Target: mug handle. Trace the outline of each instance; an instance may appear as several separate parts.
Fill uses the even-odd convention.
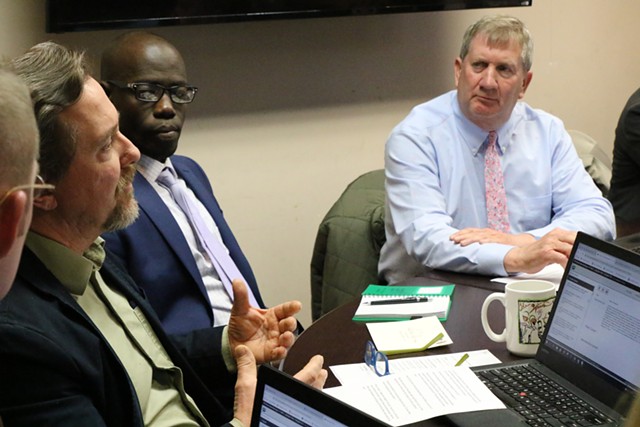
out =
[[[493,293],[488,296],[483,303],[481,310],[481,320],[484,331],[491,340],[495,342],[506,342],[506,327],[500,334],[496,334],[491,328],[489,324],[487,314],[488,308],[491,302],[495,300],[500,301],[506,310],[505,297],[505,293]]]

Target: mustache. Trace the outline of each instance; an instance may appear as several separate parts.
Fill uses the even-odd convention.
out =
[[[116,205],[103,226],[104,231],[113,231],[122,229],[134,222],[138,215],[138,205],[132,192],[130,191],[129,186],[133,181],[136,171],[135,165],[130,165],[122,168],[114,196]]]
[[[134,163],[130,165],[126,166],[122,169],[122,172],[118,182],[117,191],[118,193],[122,193],[127,186],[133,181],[136,171],[136,167]]]

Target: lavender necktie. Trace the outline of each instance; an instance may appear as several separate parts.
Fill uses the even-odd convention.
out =
[[[491,131],[488,137],[488,142],[485,154],[485,185],[488,227],[495,230],[508,233],[510,229],[507,206],[506,192],[504,186],[504,180],[500,160],[497,149],[497,132]]]
[[[175,200],[187,217],[202,247],[204,248],[230,297],[233,301],[233,293],[231,283],[233,279],[242,279],[246,285],[246,281],[237,267],[220,241],[206,225],[198,211],[197,205],[188,192],[184,181],[177,180],[172,170],[168,167],[165,167],[157,179],[157,182],[166,187],[170,192]],[[260,307],[248,285],[249,301],[253,307]]]

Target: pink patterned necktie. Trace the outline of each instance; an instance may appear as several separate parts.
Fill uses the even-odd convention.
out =
[[[232,301],[233,299],[233,293],[231,283],[233,279],[240,279],[247,283],[232,259],[218,239],[206,225],[199,213],[195,201],[191,199],[184,182],[179,180],[174,176],[174,172],[168,167],[165,167],[159,176],[157,182],[166,187],[171,193],[176,202],[184,212],[192,226],[197,238],[209,257],[225,288]],[[247,285],[250,304],[255,307],[260,307],[249,286]]]
[[[508,233],[510,230],[507,207],[507,202],[501,165],[499,155],[497,149],[497,133],[494,131],[489,132],[487,147],[485,153],[485,165],[484,172],[488,227],[495,230]]]

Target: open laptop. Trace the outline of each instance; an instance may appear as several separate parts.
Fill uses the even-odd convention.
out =
[[[449,415],[447,419],[460,426],[495,425],[591,425],[617,426],[621,424],[640,385],[640,255],[579,232],[557,293],[556,300],[535,358],[514,362],[475,368],[475,372],[507,406],[508,410],[474,412]],[[506,393],[495,388],[505,382],[519,381],[523,369],[533,369],[534,373],[551,379],[564,389],[553,398],[554,392],[533,401],[533,392],[538,391],[538,380],[514,387]],[[554,410],[547,410],[543,417],[536,413],[546,400],[556,403],[564,410],[567,405],[571,415],[563,416]],[[566,398],[571,392],[586,403],[577,403],[571,398]]]
[[[298,380],[267,365],[261,365],[258,370],[257,385],[251,424],[252,427],[295,426],[323,427],[369,426],[374,427],[383,427],[388,425]]]

